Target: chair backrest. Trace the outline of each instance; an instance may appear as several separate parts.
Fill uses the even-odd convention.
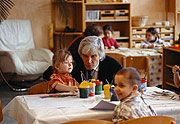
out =
[[[111,121],[104,120],[94,119],[87,119],[85,120],[81,120],[71,121],[64,123],[60,123],[63,124],[115,124]]]
[[[143,70],[148,71],[149,66],[150,62],[150,60],[148,56],[126,56],[128,57],[123,57],[123,67],[133,67],[140,70],[145,69]]]
[[[30,49],[35,47],[34,44],[32,30],[31,24],[30,20],[4,20],[0,25],[0,51],[4,51],[19,50],[25,50]]]
[[[123,57],[125,56],[117,53],[106,53],[106,55],[111,57],[115,59],[123,66]]]
[[[28,93],[29,95],[36,94],[44,94],[48,93],[48,81],[47,81],[40,83],[33,86],[28,89]]]
[[[3,116],[2,111],[1,100],[0,102],[0,123],[3,119]]]
[[[126,67],[133,67],[137,69],[141,72],[141,78],[142,76],[143,78],[147,72],[147,79],[147,82],[149,82],[149,72],[148,74],[147,71],[148,72],[149,67],[150,63],[150,59],[149,56],[126,56],[128,57],[123,57],[123,65],[124,69]]]
[[[171,117],[165,116],[147,116],[149,117],[144,117],[135,119],[131,119],[129,120],[116,123],[117,124],[176,124],[175,119]]]

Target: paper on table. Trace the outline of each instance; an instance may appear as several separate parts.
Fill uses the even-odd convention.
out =
[[[114,102],[104,101],[106,100],[101,100],[97,105],[90,109],[93,110],[114,110],[114,108],[115,108],[118,103],[119,105],[119,101]]]

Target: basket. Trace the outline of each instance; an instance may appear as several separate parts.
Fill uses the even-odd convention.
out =
[[[136,26],[141,27],[145,26],[148,20],[148,16],[133,16],[132,19],[132,26]]]

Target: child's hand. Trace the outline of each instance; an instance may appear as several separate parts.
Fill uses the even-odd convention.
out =
[[[156,45],[152,44],[147,47],[149,48],[154,48],[155,46]]]
[[[111,46],[111,49],[115,49],[115,47],[113,46]]]
[[[179,70],[179,66],[175,65],[174,65],[172,69],[173,74],[174,73],[177,73]]]
[[[108,49],[108,47],[106,46],[103,48]]]
[[[76,86],[71,86],[70,91],[74,93],[72,94],[74,94],[79,91],[78,87]]]
[[[155,47],[162,47],[162,45],[160,44],[156,44]]]

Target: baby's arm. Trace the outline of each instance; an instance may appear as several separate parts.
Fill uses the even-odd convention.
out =
[[[179,87],[180,87],[180,83],[179,70],[179,66],[175,65],[174,65],[172,69],[172,71],[174,75],[173,77],[175,85]]]
[[[55,88],[56,90],[61,91],[69,91],[74,93],[78,91],[78,87],[76,86],[69,86],[59,83],[58,83]]]

